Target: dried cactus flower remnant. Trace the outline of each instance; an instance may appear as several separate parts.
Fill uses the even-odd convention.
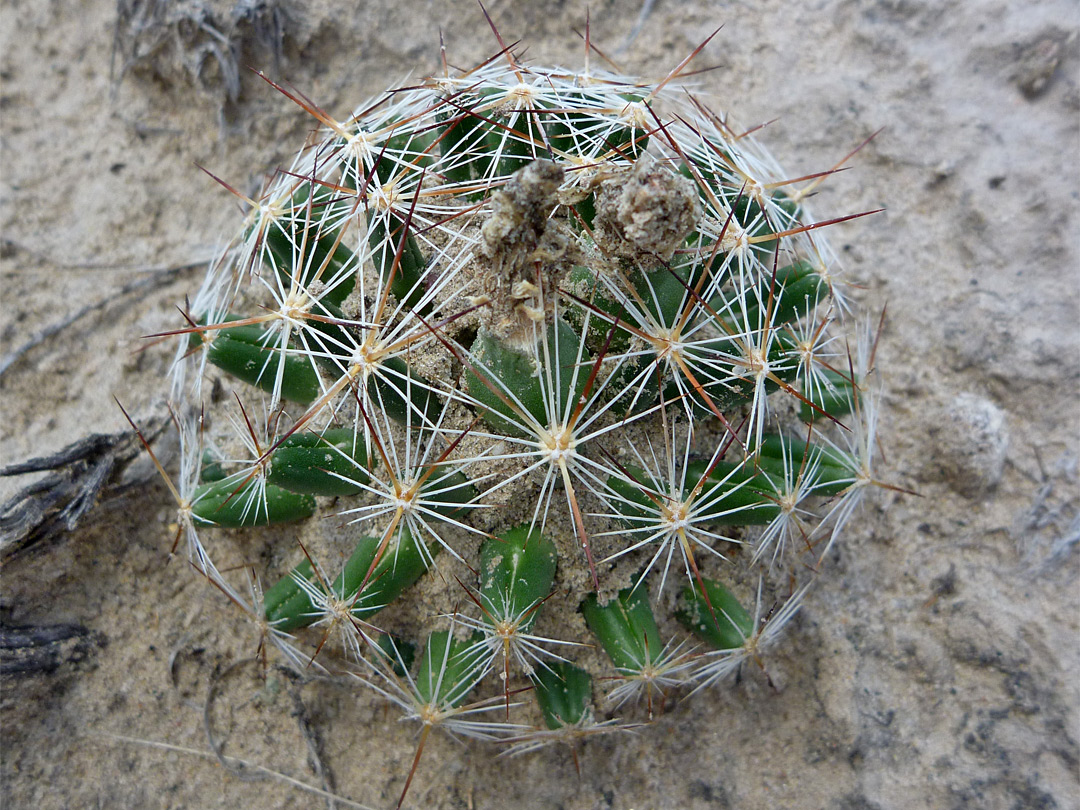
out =
[[[514,173],[502,188],[493,191],[490,198],[491,216],[481,229],[482,247],[472,269],[477,289],[488,298],[488,309],[484,319],[490,330],[509,341],[528,345],[534,322],[542,322],[551,313],[558,285],[571,267],[568,251],[572,254],[573,235],[562,219],[551,218],[558,206],[558,191],[564,180],[564,168],[552,161],[540,159],[529,163]],[[545,288],[541,289],[536,282],[538,266]]]
[[[174,365],[172,409],[181,425],[186,550],[195,569],[248,615],[284,661],[347,675],[422,724],[421,743],[433,729],[512,742],[514,751],[606,733],[655,716],[670,699],[717,683],[747,660],[760,665],[823,567],[823,557],[872,484],[876,416],[872,340],[858,329],[823,228],[858,212],[817,222],[802,202],[829,172],[793,180],[722,112],[674,87],[679,68],[659,83],[594,70],[582,74],[529,65],[506,49],[480,65],[384,94],[341,121],[279,86],[322,127],[270,181],[190,302]],[[276,549],[274,567],[254,567],[254,586],[236,575],[248,552],[236,535],[289,521],[304,542]],[[398,607],[390,636],[381,611]],[[235,396],[208,396],[221,383]]]
[[[690,179],[663,165],[649,153],[643,153],[635,162],[631,170],[609,178],[599,184],[595,236],[598,244],[609,253],[634,259],[640,254],[652,255],[660,262],[669,262],[675,250],[696,227],[702,213],[698,191]]]

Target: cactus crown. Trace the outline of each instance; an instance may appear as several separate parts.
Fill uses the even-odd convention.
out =
[[[747,659],[758,662],[801,603],[825,553],[873,480],[874,410],[869,341],[849,352],[853,316],[821,227],[807,212],[805,200],[829,173],[792,180],[747,134],[670,79],[653,84],[598,70],[575,72],[528,65],[505,50],[478,66],[384,93],[341,121],[280,87],[321,125],[289,166],[272,175],[190,305],[173,370],[172,399],[183,445],[178,524],[193,566],[251,616],[268,645],[294,664],[347,673],[423,726],[510,743],[517,752],[625,727],[621,718],[650,719],[668,695],[713,686]],[[303,545],[276,550],[281,575],[259,570],[247,591],[214,564],[219,555],[237,556],[231,529],[305,520]],[[429,614],[399,607],[418,588]],[[216,400],[205,383],[221,380],[236,393]],[[614,688],[599,689],[596,676],[616,677]]]

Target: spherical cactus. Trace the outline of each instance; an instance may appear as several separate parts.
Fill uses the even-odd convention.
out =
[[[657,83],[590,69],[578,73],[529,65],[506,49],[469,71],[443,73],[371,99],[342,121],[278,86],[320,125],[289,166],[274,173],[187,307],[170,392],[181,440],[178,536],[194,569],[250,616],[266,649],[295,667],[321,667],[396,705],[427,734],[436,727],[525,751],[650,721],[675,697],[716,688],[743,664],[759,667],[822,568],[823,558],[874,479],[876,397],[871,334],[856,319],[821,228],[859,213],[816,221],[806,200],[830,172],[793,179],[723,113],[676,84],[680,67]],[[275,523],[297,523],[301,542],[276,548],[269,563],[236,571],[244,534]]]

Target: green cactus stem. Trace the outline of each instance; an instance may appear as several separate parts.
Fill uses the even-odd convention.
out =
[[[317,186],[309,207],[308,202],[312,183],[305,183],[299,187],[292,197],[288,210],[298,215],[285,221],[280,218],[266,228],[265,240],[273,264],[284,280],[287,289],[294,283],[306,291],[317,280],[325,286],[320,297],[322,301],[339,307],[354,287],[355,273],[348,270],[356,264],[355,255],[340,235],[341,225],[334,227],[326,223],[346,221],[352,202],[349,198],[323,186]]]
[[[588,596],[581,606],[581,611],[589,628],[597,638],[620,674],[640,673],[647,664],[660,659],[663,651],[658,628],[649,603],[647,588],[641,587],[625,589],[609,602],[601,606],[595,594]]]
[[[851,413],[855,408],[857,403],[862,404],[858,385],[847,375],[830,369],[826,369],[821,372],[821,379],[814,385],[804,385],[801,392],[808,401],[800,404],[800,417],[803,421],[812,422],[818,419],[831,417],[841,419]]]
[[[587,381],[587,373],[575,373],[576,366],[590,363],[590,356],[582,347],[579,361],[580,338],[569,325],[560,320],[547,328],[548,359],[552,367],[542,364],[538,367],[536,356],[512,349],[482,328],[477,336],[472,351],[477,361],[466,374],[467,391],[484,409],[483,418],[495,430],[518,436],[530,435],[517,425],[527,418],[542,426],[547,426],[552,419],[547,410],[553,407],[555,419],[560,419],[565,412],[567,403],[581,397]],[[548,388],[548,378],[555,382],[555,392]]]
[[[714,649],[721,650],[740,648],[754,631],[753,619],[729,590],[716,580],[703,579],[701,585],[686,585],[682,592],[682,604],[675,612],[677,620],[687,629]]]
[[[341,496],[354,495],[364,491],[364,485],[370,480],[369,464],[363,444],[363,436],[349,429],[332,429],[322,433],[306,432],[290,435],[272,454],[271,470],[267,479],[269,483],[297,493],[326,496]]]
[[[207,353],[207,360],[237,378],[270,394],[277,388],[280,374],[280,395],[284,399],[306,405],[315,400],[320,392],[319,377],[309,359],[299,354],[283,353],[276,344],[278,337],[273,330],[253,325],[220,328],[212,337]],[[197,345],[202,342],[193,336],[193,343]]]
[[[480,566],[480,593],[485,611],[485,618],[499,629],[503,623],[512,622],[514,632],[528,632],[538,618],[540,604],[550,594],[556,570],[557,554],[554,543],[538,531],[523,525],[519,526],[485,542],[481,549]]]
[[[219,480],[203,484],[196,488],[192,496],[191,512],[195,519],[203,524],[225,528],[251,528],[299,521],[312,516],[315,511],[315,501],[310,495],[295,493],[273,485],[262,483],[255,477],[245,482],[242,476],[235,475]]]
[[[546,667],[535,670],[531,677],[534,686],[536,698],[548,729],[552,730],[581,725],[589,717],[592,694],[592,678],[586,671],[568,662],[555,662]]]
[[[372,569],[381,541],[378,537],[365,537],[361,539],[339,575],[330,585],[331,595],[349,604],[351,613],[358,619],[368,618],[395,600],[428,569],[429,554],[438,554],[438,547],[425,553],[420,549],[406,527],[392,537],[377,564]],[[314,572],[309,561],[305,560],[263,594],[266,618],[278,631],[289,632],[311,624],[319,618],[310,597],[297,580],[314,581]],[[359,594],[366,578],[367,583]]]
[[[426,644],[415,683],[418,696],[423,703],[445,710],[462,706],[483,673],[482,658],[479,654],[476,636],[469,640],[456,639],[451,631],[443,630],[431,633]]]

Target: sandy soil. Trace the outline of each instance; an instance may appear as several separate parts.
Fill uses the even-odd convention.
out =
[[[878,359],[889,386],[881,437],[890,481],[918,490],[918,497],[882,491],[854,525],[770,670],[778,689],[751,675],[727,692],[677,706],[648,731],[586,744],[577,773],[568,751],[555,749],[513,760],[434,736],[406,805],[419,808],[1066,808],[1080,806],[1080,650],[1078,471],[1080,100],[1076,4],[1069,2],[869,0],[749,3],[657,2],[634,43],[621,50],[642,4],[612,0],[591,5],[593,37],[633,72],[661,76],[722,22],[726,26],[700,58],[720,68],[696,80],[747,123],[779,118],[761,136],[795,174],[826,169],[873,131],[884,129],[822,195],[818,210],[887,212],[835,228],[832,235],[869,308],[889,307]],[[156,270],[203,260],[237,220],[236,206],[194,163],[248,191],[302,139],[310,121],[247,70],[232,76],[218,40],[189,21],[158,42],[124,33],[111,75],[117,4],[4,0],[2,7],[2,354],[13,351],[40,330],[97,301],[108,303],[25,353],[1,375],[3,464],[51,452],[92,431],[118,432],[124,425],[113,395],[143,421],[159,412],[168,353],[138,338],[176,325],[175,302],[196,285],[200,270],[178,271],[164,287],[120,296],[116,291]],[[294,807],[324,802],[276,779],[246,780],[225,771],[208,752],[202,712],[211,676],[221,679],[211,722],[230,754],[380,809],[394,805],[413,755],[414,731],[336,685],[256,678],[249,635],[189,573],[167,560],[170,499],[161,484],[150,481],[98,505],[76,530],[5,564],[0,618],[14,625],[72,623],[91,631],[76,661],[49,674],[3,681],[2,801],[7,807]],[[369,3],[176,3],[245,43],[237,60],[288,79],[326,108],[341,113],[385,85],[436,69],[440,27],[455,62],[472,64],[496,48],[472,1]],[[532,60],[579,64],[585,8],[571,2],[492,2],[489,9],[508,40],[525,38]],[[267,8],[285,9],[280,50],[268,25]],[[136,44],[146,55],[118,82],[119,69]],[[278,539],[270,533],[251,542],[258,556]],[[4,497],[33,479],[0,481]],[[118,735],[178,747],[172,750],[121,740]]]

